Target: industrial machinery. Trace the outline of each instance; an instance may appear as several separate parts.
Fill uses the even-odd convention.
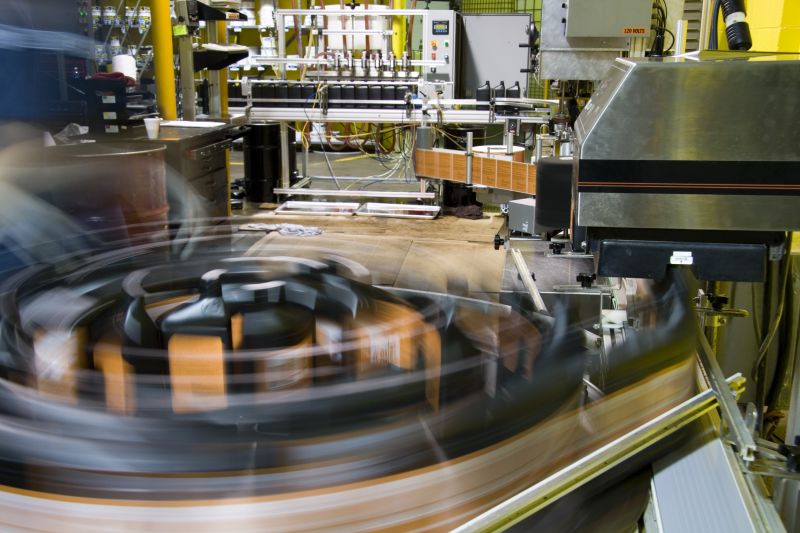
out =
[[[314,139],[336,150],[374,142],[379,150],[385,130],[405,148],[404,163],[408,164],[419,136],[411,134],[410,126],[432,126],[438,130],[449,124],[504,124],[504,130],[514,136],[522,134],[522,125],[547,123],[551,102],[525,98],[518,81],[508,88],[499,79],[500,84],[493,91],[471,89],[472,98],[455,99],[460,92],[461,21],[455,12],[447,10],[405,10],[387,9],[382,6],[359,6],[353,9],[325,9],[277,10],[273,13],[277,35],[276,55],[250,57],[247,62],[276,69],[278,77],[264,79],[246,78],[229,84],[234,98],[246,104],[244,110],[250,122],[280,121],[284,130],[280,138],[285,138],[291,123],[301,122],[304,148]],[[392,45],[392,23],[407,16],[422,28],[420,57],[412,57],[406,48],[400,55]],[[280,194],[314,195],[315,191],[298,187],[290,191],[288,164],[282,167]],[[296,35],[309,34],[308,46],[302,46],[303,38],[296,39],[297,54],[292,55],[285,41],[293,20]],[[524,46],[517,70],[525,71],[530,62],[528,43],[518,43]],[[520,41],[525,41],[529,22],[519,25]],[[430,194],[421,189],[418,198],[430,198]],[[288,147],[283,146],[281,160],[287,159]],[[338,132],[331,130],[336,122],[343,125]],[[472,84],[475,73],[474,67],[469,77]]]
[[[585,372],[593,357],[582,345],[582,334],[557,310],[531,313],[518,305],[398,287],[372,287],[369,270],[345,257],[277,245],[253,246],[259,239],[226,235],[202,239],[188,256],[169,254],[170,242],[158,242],[87,257],[73,255],[66,270],[37,265],[17,272],[3,284],[1,333],[4,351],[0,372],[2,480],[0,503],[5,527],[76,528],[88,520],[108,532],[130,526],[168,532],[177,527],[295,530],[323,527],[379,529],[394,526],[435,531],[453,528],[584,454],[607,445],[630,428],[678,407],[692,395],[691,318],[680,283],[652,287],[652,303],[639,305],[640,312],[664,318],[660,328],[629,332],[631,344],[611,351],[603,379],[585,396]],[[123,509],[135,500],[135,517]]]
[[[797,197],[800,150],[789,135],[796,118],[792,87],[800,78],[800,61],[794,56],[731,53],[650,60],[619,59],[580,116],[575,128],[577,137],[574,206],[574,226],[588,228],[588,245],[598,253],[598,272],[602,275],[661,278],[670,264],[689,264],[701,280],[764,281],[767,260],[781,259],[784,232],[800,229],[800,201]]]

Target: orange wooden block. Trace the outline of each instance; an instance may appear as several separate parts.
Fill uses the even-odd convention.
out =
[[[497,160],[497,183],[496,187],[502,189],[511,190],[511,184],[512,162],[509,161]]]

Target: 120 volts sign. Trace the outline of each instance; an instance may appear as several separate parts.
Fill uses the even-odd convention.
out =
[[[627,28],[623,28],[623,34],[628,35],[644,36],[646,33],[646,28],[640,27],[625,27]]]

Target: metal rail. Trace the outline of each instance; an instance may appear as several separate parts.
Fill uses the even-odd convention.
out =
[[[341,190],[315,189],[287,188],[274,188],[274,194],[290,196],[318,196],[345,197],[384,198],[415,199],[435,199],[435,193],[420,192],[392,191]]]
[[[399,109],[328,109],[326,114],[318,108],[313,109],[291,108],[269,108],[251,107],[249,111],[249,121],[282,121],[341,122],[372,123],[394,123],[398,125],[407,125],[439,122],[449,124],[456,123],[491,124],[504,119],[492,114],[488,111],[474,110],[442,110],[440,122],[435,109],[431,111],[430,116],[424,115],[421,110],[416,109],[407,116],[406,111]],[[522,116],[513,118],[525,123],[543,124],[548,122],[549,118],[545,116]],[[379,101],[372,101],[373,104],[379,105]]]
[[[628,433],[616,439],[578,461],[548,477],[522,492],[492,508],[475,518],[455,529],[455,533],[464,533],[502,531],[518,523],[559,498],[577,489],[610,469],[714,409],[717,405],[717,397],[712,390],[706,390]],[[738,373],[725,380],[730,391],[739,393],[743,390],[744,380]]]
[[[735,397],[731,394],[725,384],[724,376],[698,321],[697,325],[700,348],[698,352],[698,357],[701,363],[700,367],[709,385],[718,398],[722,419],[728,426],[728,437],[736,447],[736,451],[745,463],[750,463],[756,458],[757,446],[736,403]]]

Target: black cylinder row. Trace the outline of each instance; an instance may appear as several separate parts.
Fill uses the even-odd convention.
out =
[[[402,84],[395,85],[391,84],[332,84],[327,86],[328,94],[329,108],[395,108],[402,109],[405,105],[394,103],[382,103],[388,101],[402,101],[409,92],[416,94],[416,87]],[[317,85],[310,83],[272,83],[270,84],[253,84],[252,89],[252,96],[257,107],[275,107],[306,108],[318,107],[319,103],[315,101],[317,96]],[[237,83],[229,83],[229,100],[243,99],[241,84]],[[349,103],[336,102],[341,100],[350,101],[370,101],[370,103]],[[260,101],[261,100],[295,100],[287,103]]]
[[[504,81],[500,81],[500,83],[493,88],[488,80],[484,84],[476,89],[476,100],[479,102],[488,102],[493,98],[519,98],[523,95],[518,81],[512,86],[506,87]],[[509,106],[498,106],[497,111],[508,111],[506,112],[516,111],[516,108]],[[477,109],[489,110],[489,105],[477,105]]]
[[[274,193],[274,188],[279,185],[281,175],[280,130],[279,124],[251,124],[247,135],[245,136],[243,145],[245,185],[248,200],[252,202],[275,202],[277,199]],[[294,132],[289,130],[289,167],[290,175],[296,171],[295,143],[293,138]]]

